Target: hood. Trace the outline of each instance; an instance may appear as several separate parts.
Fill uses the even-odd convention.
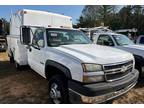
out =
[[[127,51],[136,55],[138,55],[142,57],[144,57],[144,46],[142,45],[127,45],[123,46],[119,46],[117,47],[123,50]]]
[[[132,60],[133,58],[132,54],[129,53],[115,48],[111,48],[109,47],[103,46],[92,44],[82,44],[78,45],[64,45],[57,47],[54,48],[56,49],[71,55],[79,59],[83,62],[85,63],[89,63],[106,64],[115,63],[119,62],[123,62],[128,60]]]

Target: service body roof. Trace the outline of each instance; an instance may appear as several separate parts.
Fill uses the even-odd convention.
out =
[[[23,16],[23,25],[29,26],[33,26],[48,27],[59,27],[72,28],[72,19],[71,17],[59,14],[53,13],[43,11],[27,10],[25,9],[21,11],[21,13]]]
[[[13,35],[20,35],[20,27],[23,26],[38,27],[42,27],[49,28],[47,27],[56,28],[72,28],[72,18],[68,16],[63,15],[49,12],[44,11],[40,11],[34,10],[22,9],[24,10],[20,10],[14,14],[11,15],[10,26],[10,34]]]

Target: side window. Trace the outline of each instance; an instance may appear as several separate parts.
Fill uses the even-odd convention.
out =
[[[34,47],[38,47],[43,48],[45,46],[44,35],[44,31],[41,29],[37,29],[35,33],[34,34],[33,41],[32,39],[32,44]]]
[[[140,44],[144,44],[144,37],[141,37],[140,40]]]
[[[97,44],[101,45],[110,46],[114,46],[114,43],[110,36],[106,35],[100,35],[98,39]]]

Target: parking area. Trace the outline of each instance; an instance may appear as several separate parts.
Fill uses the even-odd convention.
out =
[[[26,67],[21,71],[17,71],[15,68],[14,64],[10,64],[6,53],[4,52],[2,53],[1,51],[0,56],[0,104],[3,103],[43,103],[50,103],[48,96],[48,84],[47,80],[46,80],[32,70],[27,67]],[[115,102],[112,103],[124,103],[122,104],[129,103],[144,103],[144,81],[141,80],[136,86],[136,87],[131,90],[126,94],[119,98],[113,101]]]

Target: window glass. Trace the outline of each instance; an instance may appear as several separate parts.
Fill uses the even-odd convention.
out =
[[[117,45],[121,46],[126,45],[133,45],[134,44],[133,41],[130,40],[127,36],[123,35],[112,35],[117,44]]]
[[[140,40],[140,44],[144,44],[144,37],[141,37]]]
[[[110,46],[114,46],[113,40],[112,40],[110,36],[106,35],[100,35],[98,39],[97,44],[101,45]]]
[[[56,47],[60,45],[76,44],[89,44],[91,43],[90,39],[86,36],[85,36],[83,32],[76,30],[59,29],[58,29],[48,29],[47,32],[47,41],[49,46]]]
[[[45,43],[44,45],[44,34],[43,30],[39,29],[37,30],[36,31],[33,38],[32,43],[33,46],[38,47],[44,47]]]

